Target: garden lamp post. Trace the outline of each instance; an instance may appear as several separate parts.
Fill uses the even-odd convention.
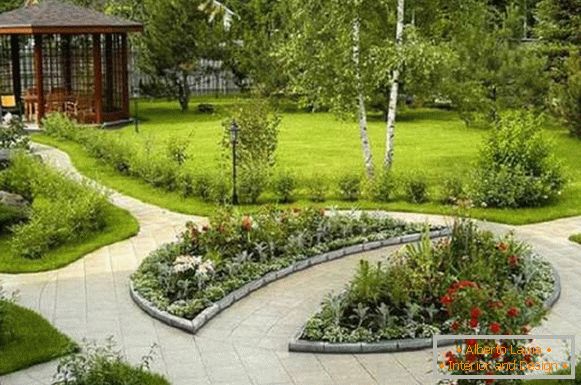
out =
[[[237,206],[238,202],[237,185],[236,181],[237,177],[237,168],[236,157],[237,159],[236,147],[237,145],[239,132],[240,130],[235,120],[233,120],[230,126],[230,136],[232,147],[232,180],[233,184],[232,199],[232,204]]]
[[[133,90],[133,96],[132,94],[134,101],[134,122],[135,132],[139,134],[139,124],[138,111],[139,113],[138,107],[139,91],[139,87],[134,85]]]

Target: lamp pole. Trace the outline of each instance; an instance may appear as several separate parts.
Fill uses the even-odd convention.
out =
[[[135,87],[134,90],[133,94],[134,102],[134,125],[135,133],[139,133],[139,123],[138,112],[139,114],[138,105],[138,100],[139,96],[138,87]]]
[[[231,124],[230,129],[232,148],[232,180],[233,184],[232,199],[232,205],[238,205],[239,201],[237,191],[237,156],[236,150],[238,138],[239,130],[237,123],[233,120]]]

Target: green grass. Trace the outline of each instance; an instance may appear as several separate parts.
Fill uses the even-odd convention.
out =
[[[570,241],[575,242],[581,244],[581,234],[573,234],[575,235],[571,235],[569,239]]]
[[[525,381],[526,384],[535,385],[581,385],[581,366],[578,362],[575,366],[575,380],[531,380]],[[558,372],[554,374],[561,375],[568,375],[571,373],[569,368],[569,370]]]
[[[0,337],[0,375],[6,374],[57,358],[70,353],[76,349],[76,345],[67,337],[54,328],[51,324],[37,313],[14,304],[10,303],[7,305],[7,316],[6,323],[3,327],[7,332]]]
[[[11,252],[10,241],[10,236],[6,234],[0,236],[0,272],[5,273],[28,273],[46,271],[63,267],[77,260],[87,254],[102,247],[128,238],[136,234],[139,229],[139,225],[135,218],[127,211],[108,204],[106,208],[105,217],[106,226],[101,232],[93,234],[76,242],[63,245],[51,251],[41,259],[28,259],[16,256]]]
[[[458,175],[467,179],[483,139],[488,134],[485,130],[466,127],[454,112],[428,109],[402,111],[397,118],[394,171],[401,174],[420,169],[426,176],[430,184],[431,202],[421,205],[408,203],[399,198],[387,204],[367,201],[360,201],[355,203],[338,201],[334,196],[324,206],[352,207],[445,214],[450,214],[453,209],[438,202],[441,184],[447,177]],[[331,113],[284,112],[280,133],[277,154],[277,167],[304,177],[319,175],[334,181],[344,173],[363,172],[357,125],[353,121],[338,121]],[[221,152],[219,144],[222,134],[221,122],[227,115],[228,108],[238,100],[229,98],[215,99],[209,98],[196,98],[191,105],[191,112],[179,113],[176,102],[158,101],[140,101],[140,133],[135,133],[133,126],[110,131],[110,135],[116,135],[143,145],[147,142],[160,151],[164,142],[171,136],[188,136],[192,142],[190,149],[191,158],[185,166],[197,170],[218,170]],[[581,170],[578,166],[580,157],[581,141],[569,137],[566,129],[551,126],[546,129],[546,135],[555,142],[557,155],[565,164],[571,183],[557,202],[541,208],[509,210],[475,208],[469,213],[474,217],[499,222],[514,224],[532,223],[581,214]],[[194,198],[183,199],[178,193],[169,193],[153,188],[134,178],[123,176],[94,160],[78,145],[53,139],[43,135],[35,135],[33,141],[55,146],[69,153],[75,165],[81,173],[123,193],[174,211],[192,214],[207,215],[213,212],[214,206]],[[378,115],[370,115],[369,120],[369,132],[376,164],[380,165],[385,147],[385,125]],[[196,103],[211,103],[217,106],[217,114],[209,115],[196,112]],[[261,203],[274,202],[272,196],[265,195]],[[298,201],[295,207],[312,203],[305,201]],[[253,206],[246,206],[243,210],[254,210]]]

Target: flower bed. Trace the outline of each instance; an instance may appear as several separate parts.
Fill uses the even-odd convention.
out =
[[[366,214],[325,214],[324,210],[311,208],[303,210],[282,210],[265,209],[253,217],[240,215],[231,211],[221,211],[211,220],[210,225],[201,228],[191,223],[177,242],[166,245],[147,257],[132,278],[133,297],[143,307],[153,314],[151,307],[175,319],[192,320],[205,309],[216,308],[215,304],[227,298],[232,302],[236,299],[229,295],[250,283],[259,287],[279,276],[285,275],[315,263],[311,257],[318,256],[317,264],[331,258],[332,250],[340,250],[335,257],[363,251],[362,243],[367,245],[366,249],[383,245],[380,241],[396,238],[393,243],[399,243],[402,237],[420,232],[424,225],[410,224],[387,217],[372,217]],[[237,299],[252,290],[248,286],[246,292],[239,295]],[[442,227],[431,227],[437,234]]]
[[[367,351],[382,351],[426,347],[426,343],[431,344],[431,335],[436,334],[490,334],[518,334],[525,330],[512,330],[510,321],[516,319],[528,328],[537,324],[543,316],[545,301],[554,302],[556,295],[557,278],[548,262],[532,253],[529,246],[514,239],[511,234],[496,239],[491,233],[479,230],[470,220],[458,220],[453,229],[451,238],[442,240],[434,244],[425,236],[418,246],[411,245],[374,267],[363,260],[354,278],[344,292],[326,297],[319,312],[307,322],[298,340],[291,343],[291,350],[338,351],[331,346],[342,343],[353,344],[352,348],[362,351],[365,344],[381,343],[374,347],[366,346]],[[312,345],[312,341],[320,342],[318,346]]]

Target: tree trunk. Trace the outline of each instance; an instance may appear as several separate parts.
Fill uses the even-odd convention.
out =
[[[181,73],[181,79],[179,75],[176,80],[178,91],[178,99],[182,113],[188,111],[189,107],[190,91],[188,83],[188,75],[185,71]]]
[[[384,167],[389,170],[393,164],[395,119],[396,119],[398,94],[400,71],[400,64],[398,63],[392,74],[392,80],[388,110],[386,141],[386,149],[384,161]],[[405,0],[398,0],[397,11],[396,42],[396,49],[400,50],[402,42],[404,22],[404,6]]]
[[[373,177],[374,173],[374,166],[372,156],[371,146],[367,130],[367,122],[365,102],[365,98],[363,90],[363,86],[361,77],[360,60],[360,24],[359,20],[355,20],[353,26],[353,60],[355,68],[356,85],[357,89],[358,111],[358,118],[360,135],[364,162],[366,173],[369,178]]]

